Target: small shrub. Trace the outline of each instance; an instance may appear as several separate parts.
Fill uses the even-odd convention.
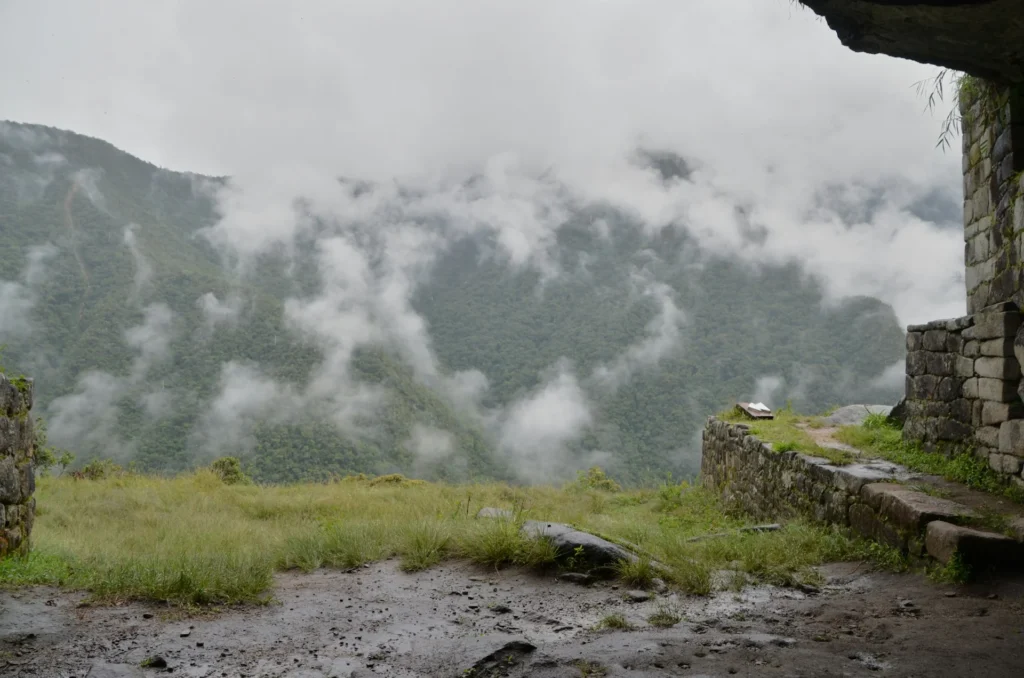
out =
[[[651,625],[662,628],[669,628],[676,625],[681,621],[681,617],[668,607],[659,607],[658,611],[648,617],[648,621]]]
[[[224,483],[229,485],[240,484],[246,485],[252,484],[252,480],[242,469],[241,463],[239,459],[235,457],[223,457],[216,460],[211,464],[210,468],[220,479]]]
[[[794,451],[798,449],[797,443],[790,441],[783,441],[773,446],[774,451],[783,452]]]
[[[627,621],[623,615],[616,613],[604,617],[596,626],[597,629],[608,629],[627,630],[632,628],[632,625]]]
[[[418,485],[423,485],[426,483],[421,480],[410,479],[401,474],[396,473],[376,477],[369,481],[369,486],[374,487],[386,486],[397,487],[408,487]]]
[[[88,463],[79,470],[72,473],[72,476],[77,479],[94,480],[101,480],[119,475],[125,474],[123,467],[109,459],[94,459]]]
[[[577,479],[566,489],[571,489],[579,491],[596,490],[613,493],[621,492],[622,488],[619,484],[607,476],[604,470],[598,466],[594,466],[586,471],[581,470],[577,472]]]
[[[969,582],[972,576],[972,572],[970,568],[961,558],[959,554],[954,554],[952,558],[944,565],[932,568],[929,572],[929,578],[939,583],[956,584],[963,584]]]
[[[451,533],[447,526],[441,523],[433,522],[425,522],[409,527],[402,546],[403,553],[400,566],[402,570],[409,572],[424,570],[438,563],[447,555],[451,542]]]
[[[625,584],[638,588],[648,588],[656,577],[656,572],[649,558],[641,557],[634,561],[624,560],[617,563],[615,567],[617,574]]]

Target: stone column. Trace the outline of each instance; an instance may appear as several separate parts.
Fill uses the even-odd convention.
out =
[[[0,558],[13,554],[27,552],[35,512],[34,485],[34,430],[31,412],[33,397],[33,386],[31,380],[22,377],[12,378],[0,373]]]

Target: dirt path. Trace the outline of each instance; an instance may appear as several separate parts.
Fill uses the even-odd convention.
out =
[[[84,287],[83,299],[79,309],[78,320],[81,321],[84,313],[86,302],[91,291],[91,285],[88,271],[80,255],[77,244],[77,230],[72,215],[72,204],[75,196],[79,189],[78,183],[73,181],[64,201],[64,212],[65,224],[70,236],[72,252],[80,270],[83,279]]]
[[[454,563],[416,574],[404,574],[390,561],[349,573],[332,571],[279,576],[276,605],[232,609],[191,619],[143,604],[98,608],[76,607],[82,596],[43,589],[0,593],[0,676],[103,678],[165,675],[168,669],[138,668],[147,657],[160,656],[176,676],[202,677],[227,676],[312,678],[478,676],[490,675],[552,677],[609,676],[985,676],[989,678],[1021,676],[1024,623],[1024,580],[1006,580],[957,590],[936,585],[916,575],[870,574],[859,564],[824,567],[829,584],[815,595],[764,586],[702,599],[666,594],[645,602],[626,602],[621,588],[605,584],[588,589],[515,571],[490,572]],[[657,629],[646,618],[663,606],[676,611],[683,620],[671,629]],[[636,629],[592,631],[594,624],[611,613],[622,613]],[[497,651],[490,668],[481,660]]]

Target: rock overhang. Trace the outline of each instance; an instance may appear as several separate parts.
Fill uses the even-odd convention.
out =
[[[945,67],[1007,85],[1024,84],[1024,11],[1019,0],[801,0],[802,4],[824,18],[845,46],[857,52],[887,55]]]

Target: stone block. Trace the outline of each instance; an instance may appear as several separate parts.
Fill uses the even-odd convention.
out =
[[[991,448],[1000,448],[1001,428],[994,426],[978,427],[974,433],[975,440],[981,445]],[[1005,422],[1004,425],[1011,422]]]
[[[962,353],[965,342],[960,332],[950,331],[947,327],[946,352],[954,354],[960,354]]]
[[[964,398],[973,399],[977,399],[979,396],[979,383],[977,378],[968,378],[970,379],[965,379],[961,387],[961,393]]]
[[[978,397],[985,400],[996,402],[1010,402],[1018,400],[1017,389],[1017,382],[991,378],[978,378]]]
[[[876,483],[863,486],[860,495],[863,502],[875,509],[879,516],[903,530],[918,532],[928,523],[934,520],[944,520],[951,523],[960,524],[976,515],[970,508],[953,501],[933,496],[898,485],[887,483]]]
[[[871,507],[864,503],[853,503],[848,510],[848,519],[850,527],[857,533],[863,536],[902,550],[906,545],[906,541],[893,526],[886,523],[879,518],[877,513]]]
[[[970,424],[949,418],[937,418],[929,421],[928,426],[932,440],[957,442],[970,439],[973,434],[973,416]]]
[[[964,330],[962,335],[967,339],[974,339],[983,340],[1015,336],[1021,325],[1021,315],[1019,311],[998,313],[980,313],[975,315],[975,324],[971,327]]]
[[[926,365],[926,373],[938,376],[952,376],[954,373],[954,367],[957,359],[964,360],[970,360],[950,353],[939,353],[925,352],[924,354]],[[975,376],[971,373],[961,375],[966,377]]]
[[[974,263],[968,263],[965,272],[965,281],[967,290],[974,290],[979,287],[982,283],[993,280],[997,272],[997,264],[996,257],[994,256],[986,260]],[[966,338],[973,338],[969,336]]]
[[[923,348],[927,351],[940,352],[945,351],[946,341],[948,334],[945,330],[937,329],[933,329],[925,332],[923,336]]]
[[[948,416],[957,421],[967,424],[971,424],[972,420],[972,401],[963,398],[959,398],[948,404]]]
[[[908,353],[911,352],[922,350],[923,346],[923,332],[908,331],[906,338],[906,348]]]
[[[920,376],[928,373],[928,356],[934,354],[924,351],[913,351],[906,354],[906,374],[910,376]]]
[[[907,397],[913,399],[934,399],[937,390],[941,379],[932,375],[923,375],[921,376],[907,376],[908,382]]]
[[[984,401],[982,413],[982,425],[999,425],[1009,420],[1024,417],[1024,403],[1019,402],[1004,403],[988,401]]]
[[[935,520],[927,524],[925,539],[925,548],[928,554],[943,563],[948,562],[957,554],[963,562],[973,569],[981,570],[1011,568],[1020,565],[1022,550],[1021,544],[1004,535],[982,531],[958,525],[942,520]]]
[[[997,472],[1010,475],[1018,475],[1021,471],[1023,460],[1019,457],[1009,454],[991,453],[988,457],[990,467]]]
[[[972,414],[971,425],[976,428],[981,427],[982,423],[983,405],[985,401],[979,399],[972,401]]]
[[[10,456],[0,459],[0,503],[7,504],[16,504],[21,502],[22,498],[22,484],[19,471],[15,465],[14,458]]]
[[[1024,457],[1024,419],[1015,419],[1001,423],[999,427],[998,443],[996,446],[1001,453],[1008,454],[1012,454]]]
[[[976,376],[975,359],[960,355],[947,354],[953,356],[953,374],[958,377],[965,378],[970,378]]]
[[[935,399],[946,402],[950,402],[959,398],[963,380],[962,378],[952,377],[943,377],[936,388],[935,395]]]
[[[1020,365],[1015,357],[979,357],[974,362],[974,371],[978,377],[983,377],[1007,380],[1019,380],[1021,376]]]
[[[964,346],[961,352],[964,357],[973,358],[979,357],[981,355],[980,346],[980,342],[976,340],[971,340],[969,341],[965,341]]]
[[[1002,338],[992,339],[983,341],[978,344],[978,351],[980,356],[1003,357],[1014,357],[1014,339],[1007,337]]]

